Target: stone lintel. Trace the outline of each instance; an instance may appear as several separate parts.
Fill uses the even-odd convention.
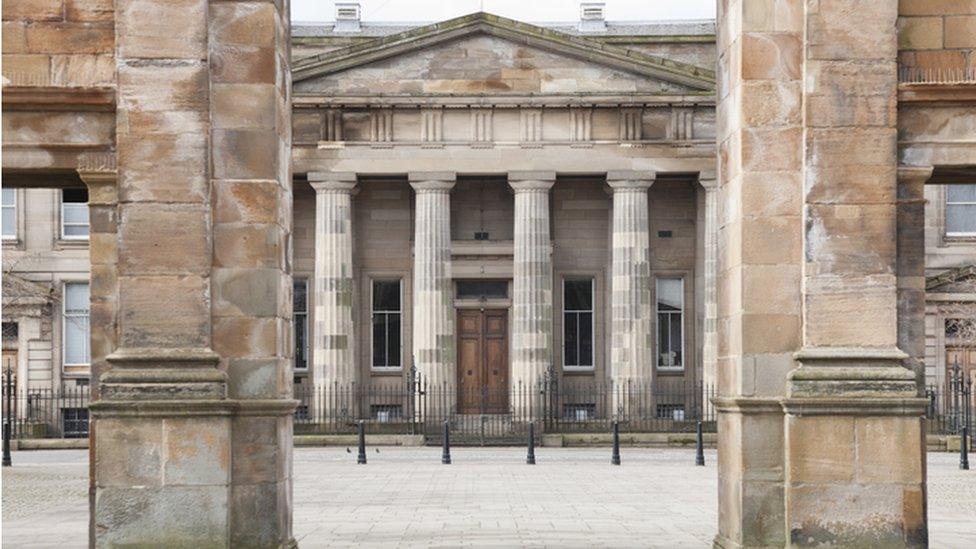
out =
[[[704,170],[699,173],[698,181],[700,185],[707,190],[715,190],[718,186],[717,172],[713,170]]]
[[[656,172],[643,170],[617,170],[607,172],[606,180],[608,185],[613,191],[642,190],[649,189],[653,184],[656,178]]]
[[[793,355],[801,365],[789,373],[787,386],[789,398],[854,399],[872,398],[889,399],[911,398],[917,395],[915,372],[904,367],[904,361],[910,357],[898,348],[814,347],[803,349]]]
[[[556,171],[540,170],[519,170],[517,171],[510,171],[507,175],[509,183],[511,184],[519,182],[549,182],[551,184],[555,182],[556,176]],[[511,186],[515,189],[515,184]]]
[[[438,182],[450,183],[453,186],[457,178],[456,172],[448,171],[416,171],[408,173],[408,180],[412,185],[415,183]]]

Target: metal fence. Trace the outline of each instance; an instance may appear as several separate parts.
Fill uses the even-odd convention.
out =
[[[89,420],[88,405],[90,401],[90,392],[88,386],[65,387],[54,389],[33,389],[26,391],[13,391],[8,395],[7,383],[3,382],[2,403],[4,420],[10,419],[11,437],[16,439],[51,438],[87,438],[89,433]]]
[[[699,419],[707,432],[715,431],[715,411],[710,402],[714,389],[701,383],[661,380],[655,382],[616,384],[569,380],[561,382],[545,379],[529,384],[515,383],[505,389],[475,388],[427,382],[422,376],[414,374],[404,380],[364,384],[331,385],[324,387],[296,386],[295,394],[300,404],[295,416],[295,434],[313,434],[354,433],[360,420],[370,434],[424,434],[432,443],[440,439],[446,421],[454,441],[460,443],[507,443],[523,440],[531,421],[538,433],[607,433],[613,421],[618,421],[622,432],[694,432]]]
[[[949,373],[945,386],[929,385],[926,391],[926,396],[929,401],[926,412],[927,432],[931,434],[952,435],[961,435],[963,427],[968,427],[970,449],[976,451],[976,445],[973,441],[972,435],[974,430],[974,413],[976,406],[973,395],[973,380],[966,377],[965,373],[956,365]]]

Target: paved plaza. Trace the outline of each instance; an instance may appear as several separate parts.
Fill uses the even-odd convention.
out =
[[[524,465],[524,448],[454,448],[452,466],[440,465],[440,448],[370,448],[366,467],[355,464],[355,448],[300,448],[295,450],[294,531],[301,547],[455,547],[459,546],[606,547],[710,547],[717,523],[715,451],[706,453],[707,467],[695,467],[693,450],[624,448],[621,467],[609,466],[609,449],[537,449],[537,466]],[[15,466],[3,470],[3,547],[87,547],[87,451],[15,452]],[[976,537],[976,471],[958,471],[956,454],[929,454],[929,515],[932,548],[973,548]]]

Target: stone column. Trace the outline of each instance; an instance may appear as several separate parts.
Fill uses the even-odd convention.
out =
[[[416,194],[416,211],[414,227],[413,310],[413,364],[424,382],[438,394],[442,391],[452,391],[456,385],[455,329],[452,284],[450,216],[450,193],[455,184],[456,175],[451,172],[417,172],[409,174],[409,181]],[[441,398],[433,398],[430,402],[446,402]]]
[[[704,211],[702,217],[703,250],[704,256],[702,263],[702,298],[703,313],[702,342],[702,380],[706,399],[715,387],[717,380],[717,358],[718,354],[717,323],[717,264],[718,248],[717,244],[718,204],[718,190],[714,172],[702,173],[699,178],[699,182],[704,192]],[[711,406],[706,400],[702,400],[705,406]]]
[[[536,393],[532,387],[543,379],[552,364],[552,274],[549,192],[555,181],[555,172],[510,172],[508,177],[515,194],[514,205],[514,269],[512,315],[511,322],[512,350],[510,384],[512,395],[511,406],[526,413],[535,409],[536,403],[529,401],[527,395]]]
[[[618,414],[635,411],[629,409],[630,395],[651,381],[655,367],[652,352],[652,316],[649,238],[649,219],[648,190],[655,180],[654,172],[639,172],[621,171],[607,173],[607,182],[611,189],[613,198],[611,298],[611,352],[610,379],[613,385],[613,413]]]
[[[898,348],[908,354],[906,365],[915,372],[920,396],[924,394],[926,380],[925,363],[925,302],[926,287],[925,264],[925,208],[924,185],[934,172],[932,166],[914,167],[903,166],[898,169],[897,252],[898,299]]]
[[[312,377],[316,395],[313,403],[323,408],[326,413],[341,413],[351,410],[355,404],[345,398],[357,379],[353,317],[352,208],[352,195],[357,183],[355,173],[311,172],[307,175],[311,185],[316,191],[315,249],[315,265],[313,287],[314,321],[311,339],[313,348]]]
[[[93,214],[92,346],[97,387],[92,405],[91,452],[92,485],[90,543],[93,547],[294,547],[291,531],[291,424],[296,402],[292,398],[289,240],[291,228],[290,123],[290,78],[288,5],[263,1],[162,3],[143,0],[119,0],[115,6],[117,97],[117,186],[92,182]]]

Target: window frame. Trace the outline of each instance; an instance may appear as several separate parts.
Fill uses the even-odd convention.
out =
[[[686,319],[686,293],[685,275],[679,274],[663,274],[654,276],[654,311],[655,332],[654,343],[654,360],[656,370],[664,372],[682,372],[686,370],[687,356],[687,330],[685,325]],[[676,366],[660,365],[661,351],[660,347],[661,341],[661,327],[660,317],[662,313],[670,315],[680,315],[681,337],[681,364]],[[678,280],[681,285],[680,293],[681,299],[681,305],[680,312],[664,311],[659,310],[659,280]]]
[[[561,278],[561,314],[562,334],[561,349],[563,370],[571,372],[591,372],[595,370],[597,357],[596,332],[597,291],[596,276],[589,274],[565,275]],[[580,281],[589,279],[590,283],[591,307],[589,311],[590,315],[591,353],[591,365],[568,365],[566,354],[566,334],[567,326],[565,320],[567,312],[580,313],[585,313],[587,310],[567,310],[566,301],[566,281]],[[578,339],[577,347],[580,345]],[[579,355],[579,348],[576,353]]]
[[[369,278],[369,313],[370,327],[368,339],[369,343],[369,363],[371,371],[382,372],[398,372],[403,370],[404,356],[404,285],[402,276],[376,276]],[[400,364],[399,366],[377,366],[374,362],[373,319],[377,312],[385,315],[398,314],[400,318],[399,327],[399,345],[397,350]],[[375,286],[377,282],[398,282],[398,311],[375,311],[374,306],[374,298]],[[383,340],[388,343],[388,334]]]
[[[302,312],[293,311],[292,327],[293,331],[293,346],[297,351],[297,328],[296,315],[302,315],[304,318],[303,326],[304,334],[304,350],[305,364],[302,368],[297,366],[297,353],[292,357],[293,371],[303,373],[308,372],[311,359],[309,352],[310,348],[309,343],[309,320],[310,304],[309,277],[293,277],[293,293],[295,282],[302,282],[305,286],[305,310]]]
[[[20,231],[19,220],[20,206],[18,203],[20,194],[16,188],[3,188],[4,191],[9,190],[13,196],[13,200],[12,204],[4,204],[0,203],[0,217],[2,217],[4,211],[11,208],[13,212],[13,225],[14,233],[11,235],[4,235],[0,234],[0,239],[5,244],[15,243],[19,241]]]
[[[972,201],[950,202],[949,194],[949,185],[946,185],[943,192],[944,197],[943,204],[943,209],[944,237],[949,240],[970,240],[976,238],[976,231],[964,232],[951,231],[949,227],[949,209],[951,205],[967,205],[976,206],[976,201]],[[972,184],[965,184],[959,186],[971,186],[976,187],[976,183]]]
[[[64,199],[64,193],[65,189],[59,189],[58,198],[59,207],[58,211],[59,217],[58,223],[59,227],[59,239],[63,241],[76,242],[87,242],[90,240],[91,230],[90,210],[88,210],[88,202],[81,203],[75,202],[66,202]],[[77,223],[66,223],[65,207],[69,204],[74,205],[81,204],[89,214],[88,223],[83,224]],[[88,227],[88,234],[84,235],[68,235],[65,230],[67,225],[74,226],[84,226]]]
[[[91,285],[89,280],[64,280],[61,284],[62,293],[61,306],[61,356],[62,372],[66,375],[89,375],[91,364],[91,326],[90,322],[91,316]],[[68,362],[67,325],[69,316],[67,310],[67,287],[70,285],[83,285],[88,285],[89,294],[88,307],[86,316],[88,320],[85,341],[87,349],[88,359],[88,363],[78,363]],[[83,315],[73,314],[72,317],[78,317]]]

